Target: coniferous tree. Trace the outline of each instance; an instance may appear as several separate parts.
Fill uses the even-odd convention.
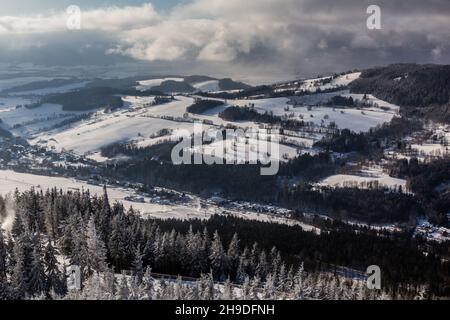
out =
[[[0,225],[0,283],[6,282],[7,276],[7,248],[3,232],[3,230]]]
[[[129,300],[130,294],[130,292],[126,275],[123,273],[122,273],[118,288],[117,290],[116,297],[119,300]]]
[[[14,266],[12,271],[11,282],[13,287],[16,291],[19,297],[23,298],[27,295],[28,291],[28,273],[26,267],[26,261],[24,243],[19,238],[14,245]]]
[[[56,295],[61,295],[65,293],[63,275],[59,269],[58,265],[59,265],[58,261],[56,257],[58,253],[57,249],[53,245],[51,240],[49,240],[47,245],[44,251],[44,258],[43,260],[46,277],[46,293],[53,291]]]
[[[136,284],[139,285],[141,284],[144,276],[143,258],[143,254],[141,252],[140,245],[138,245],[134,253],[134,257],[133,264],[132,266]]]
[[[224,276],[225,256],[223,246],[219,235],[217,231],[214,234],[212,243],[211,244],[210,255],[209,257],[211,262],[211,266],[213,273],[213,274],[216,279],[223,280]]]
[[[235,233],[228,247],[227,254],[227,269],[229,274],[231,274],[231,276],[234,280],[236,278],[236,274],[239,266],[239,260],[240,255],[239,246],[239,241],[237,233]]]
[[[39,296],[46,293],[46,277],[44,265],[42,259],[42,252],[41,248],[40,237],[36,236],[37,239],[34,241],[34,245],[32,257],[32,263],[30,272],[29,277],[29,282],[28,286],[29,288],[29,293],[35,296]]]
[[[99,272],[103,272],[107,270],[107,253],[105,245],[103,241],[97,232],[93,216],[89,220],[86,233],[87,251],[87,266],[89,275],[93,273],[94,271]]]

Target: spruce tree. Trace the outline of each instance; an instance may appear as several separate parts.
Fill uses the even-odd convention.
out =
[[[224,252],[223,246],[219,235],[217,231],[214,234],[212,243],[211,244],[210,254],[209,256],[211,264],[211,267],[213,271],[213,274],[216,279],[223,280],[224,276],[223,272],[224,272],[225,257]]]
[[[93,215],[89,220],[86,233],[87,249],[87,262],[88,274],[92,274],[94,271],[99,272],[103,272],[107,270],[107,265],[106,256],[107,254],[105,245],[103,241],[97,232]]]
[[[4,236],[2,227],[0,225],[0,283],[6,282],[7,276],[7,247]]]
[[[136,284],[139,285],[141,284],[144,276],[143,261],[143,255],[141,252],[140,245],[138,245],[134,253],[134,258],[132,266]]]

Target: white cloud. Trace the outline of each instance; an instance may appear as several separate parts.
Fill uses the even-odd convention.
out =
[[[112,7],[85,11],[81,11],[81,31],[101,30],[104,31],[117,31],[133,29],[154,24],[160,22],[160,18],[154,8],[151,4],[145,4],[138,7],[127,6],[125,7]],[[0,16],[0,33],[15,34],[45,33],[66,31],[67,20],[71,16],[65,12],[55,12],[45,15],[41,14],[26,16]]]

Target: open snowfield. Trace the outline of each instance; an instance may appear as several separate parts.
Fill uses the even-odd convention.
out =
[[[150,90],[154,87],[161,85],[163,82],[168,81],[173,81],[182,82],[185,80],[182,78],[161,78],[157,79],[150,79],[148,80],[138,81],[138,86],[136,86],[136,89],[140,91],[143,91]]]
[[[102,147],[113,143],[122,142],[126,142],[137,138],[140,136],[149,137],[162,129],[176,129],[180,128],[180,123],[166,120],[150,118],[134,115],[129,116],[124,112],[120,112],[109,115],[98,115],[91,119],[80,123],[76,126],[62,132],[50,133],[42,135],[31,142],[42,144],[53,148],[58,151],[63,149],[80,154],[97,151]],[[185,124],[189,130],[190,124]]]
[[[272,161],[286,161],[289,159],[295,158],[298,154],[297,149],[289,146],[284,145],[274,142],[273,145],[265,146],[264,141],[259,141],[251,138],[249,139],[230,139],[209,144],[198,149],[196,151],[209,156],[216,156],[221,155],[222,158],[229,162],[234,161],[238,163],[248,163],[250,158],[256,159],[269,159]],[[258,144],[262,145],[264,147],[258,148]]]
[[[359,175],[352,175],[342,174],[334,175],[327,178],[318,183],[320,185],[335,187],[360,187],[367,188],[369,183],[377,182],[381,186],[398,189],[401,185],[403,192],[406,192],[406,180],[402,179],[393,178],[384,172],[379,168],[362,169]]]

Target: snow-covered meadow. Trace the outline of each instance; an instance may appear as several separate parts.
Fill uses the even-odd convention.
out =
[[[335,187],[339,188],[344,187],[350,187],[369,188],[369,186],[375,187],[375,186],[398,190],[400,186],[403,192],[407,192],[406,185],[406,180],[391,177],[386,173],[382,171],[381,167],[373,167],[360,170],[360,172],[356,174],[341,174],[333,175],[324,179],[318,183],[318,185]]]

